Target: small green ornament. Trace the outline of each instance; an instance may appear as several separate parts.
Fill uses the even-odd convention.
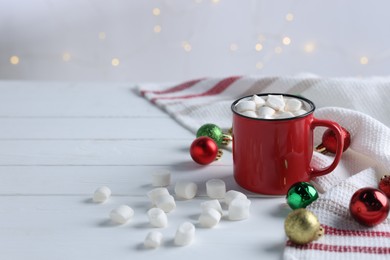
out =
[[[209,123],[201,126],[198,130],[196,134],[196,137],[206,136],[211,138],[216,142],[218,146],[225,145],[226,145],[230,142],[231,138],[231,136],[227,135],[222,132],[221,128],[214,124]]]
[[[305,208],[310,204],[315,201],[318,197],[318,193],[314,186],[309,183],[305,182],[300,182],[293,184],[288,191],[286,198],[288,204],[292,209]]]

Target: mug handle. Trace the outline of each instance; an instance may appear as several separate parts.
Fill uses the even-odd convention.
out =
[[[335,135],[337,142],[337,146],[334,160],[328,167],[321,169],[317,169],[311,168],[310,171],[310,177],[316,177],[324,175],[329,173],[335,169],[339,162],[341,158],[343,151],[344,144],[344,140],[342,136],[342,131],[341,126],[340,126],[336,123],[332,121],[313,118],[313,120],[311,124],[311,128],[314,130],[315,127],[326,127],[332,129],[335,134]]]

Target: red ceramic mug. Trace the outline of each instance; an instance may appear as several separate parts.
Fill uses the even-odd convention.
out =
[[[233,153],[234,177],[237,183],[242,187],[250,191],[257,193],[271,195],[285,195],[290,187],[296,182],[309,181],[311,178],[327,174],[334,170],[341,158],[343,147],[343,140],[341,132],[341,127],[336,123],[331,121],[318,119],[313,116],[315,106],[313,102],[303,97],[286,94],[274,93],[265,93],[257,96],[282,95],[287,98],[295,98],[301,101],[307,113],[302,115],[283,119],[263,119],[248,117],[237,112],[235,109],[236,104],[243,99],[247,99],[251,96],[244,97],[237,100],[232,104],[231,108],[233,112],[233,127],[232,131],[233,139]],[[314,149],[313,138],[313,132],[315,127],[326,127],[331,129],[335,132],[337,141],[337,147],[334,161],[327,167],[323,169],[314,169],[310,164]]]

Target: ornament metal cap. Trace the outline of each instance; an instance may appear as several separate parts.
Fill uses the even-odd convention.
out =
[[[220,149],[219,148],[216,156],[215,161],[220,160],[223,154],[223,151]]]
[[[232,136],[227,134],[223,134],[222,137],[222,141],[221,145],[227,146],[228,145],[229,145],[232,140]]]
[[[378,183],[378,187],[390,200],[390,175],[384,175],[380,180],[379,185]]]

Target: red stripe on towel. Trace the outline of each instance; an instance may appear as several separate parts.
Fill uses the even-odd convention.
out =
[[[291,242],[292,241],[287,241],[286,246],[293,247],[294,247],[301,250],[314,250],[331,252],[344,253],[357,253],[378,254],[390,254],[390,248],[388,247],[378,247],[362,246],[358,246],[336,245],[332,245],[317,243],[311,243],[304,245],[297,245]]]
[[[189,88],[193,86],[203,80],[204,80],[203,78],[201,79],[197,79],[185,82],[167,89],[158,91],[147,90],[143,90],[139,93],[143,96],[147,93],[158,94],[164,94],[178,92]]]
[[[186,99],[206,96],[215,95],[219,94],[225,90],[232,84],[241,77],[237,76],[233,77],[226,78],[220,81],[215,85],[211,88],[205,92],[197,94],[186,95],[182,96],[164,97],[158,97],[151,99],[151,102],[155,104],[156,100],[163,99],[167,99],[171,100],[176,99]]]
[[[326,235],[345,236],[367,237],[390,237],[390,232],[381,231],[361,230],[349,230],[337,229],[329,226],[323,225],[322,226]]]

